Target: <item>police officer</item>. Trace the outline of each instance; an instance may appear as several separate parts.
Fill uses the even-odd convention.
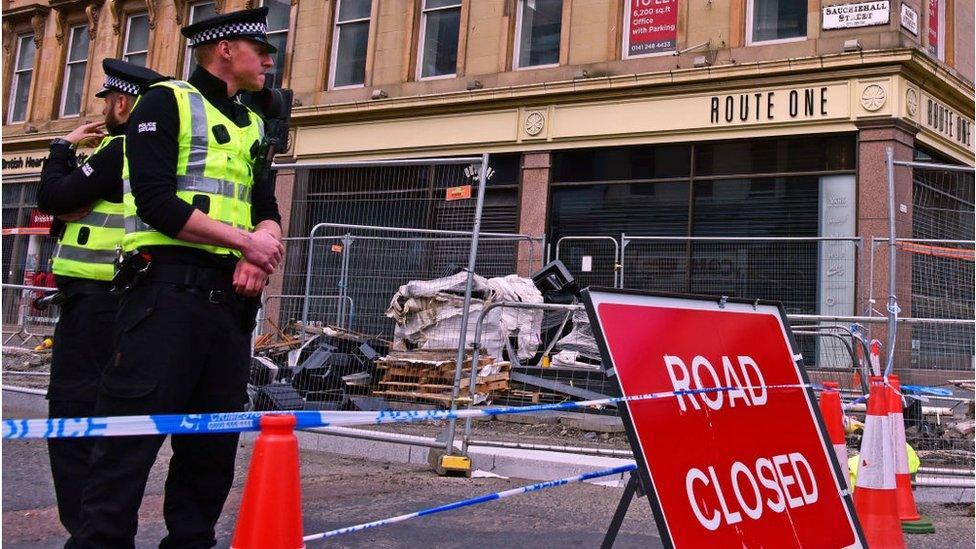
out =
[[[122,194],[123,139],[129,113],[138,93],[151,83],[164,78],[154,71],[113,58],[102,61],[106,79],[96,96],[104,99],[103,121],[85,124],[51,143],[49,155],[42,169],[38,203],[39,209],[60,217],[52,226],[52,235],[59,239],[52,261],[52,268],[62,299],[59,319],[55,331],[50,384],[48,389],[49,417],[87,417],[93,415],[100,372],[111,356],[114,319],[118,303],[117,297],[109,293],[117,251],[124,236]],[[60,519],[69,533],[75,534],[80,526],[81,485],[87,474],[93,439],[66,439],[48,439],[48,448]],[[108,133],[83,165],[77,166],[75,145],[103,136],[102,125]]]
[[[125,226],[123,245],[136,274],[122,298],[116,326],[116,354],[104,372],[95,415],[171,414],[241,411],[246,400],[250,332],[254,325],[257,297],[281,259],[280,220],[272,182],[253,182],[254,156],[263,137],[263,120],[237,100],[240,92],[261,90],[275,50],[266,37],[266,7],[221,15],[183,28],[199,65],[188,81],[158,82],[144,94],[129,120],[123,173]],[[232,483],[238,435],[174,435],[163,510],[168,532],[160,547],[211,547],[216,543],[214,528]],[[137,514],[150,470],[164,436],[98,438],[83,500],[83,525],[77,541],[83,547],[132,547],[137,528]]]

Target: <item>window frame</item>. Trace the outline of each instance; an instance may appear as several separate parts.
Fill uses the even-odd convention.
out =
[[[71,51],[74,45],[75,33],[76,29],[81,29],[83,33],[88,33],[88,28],[87,24],[77,24],[69,27],[67,46],[65,54],[64,70],[61,85],[61,95],[59,103],[58,114],[58,118],[75,118],[80,117],[85,108],[86,88],[85,83],[88,73],[88,63],[91,52],[91,40],[89,39],[88,49],[83,59],[71,61]],[[82,92],[77,113],[69,114],[65,114],[65,111],[71,64],[85,63],[85,70],[82,76]]]
[[[678,50],[677,45],[677,28],[675,33],[676,37],[676,44],[675,49],[651,53],[633,55],[629,55],[629,45],[630,35],[628,25],[629,17],[632,11],[633,0],[624,0],[624,7],[621,22],[621,59],[636,59],[672,55]],[[680,4],[675,1],[675,9],[680,11]],[[676,13],[676,18],[679,14],[680,13]]]
[[[340,23],[339,19],[341,4],[344,0],[336,0],[334,4],[334,16],[332,19],[332,35],[329,64],[329,69],[328,90],[338,90],[364,88],[366,85],[366,68],[364,67],[363,83],[336,86],[335,83],[340,25],[345,25],[357,23],[367,22],[367,40],[366,49],[368,62],[370,34],[372,30],[372,22],[375,5],[376,0],[370,0],[370,14],[367,18],[351,19]]]
[[[420,25],[418,37],[417,58],[415,77],[417,81],[424,81],[456,78],[458,73],[457,65],[458,57],[460,57],[461,19],[461,13],[464,0],[455,0],[457,5],[426,9],[426,4],[429,0],[421,0],[421,10]],[[455,8],[458,12],[458,43],[456,55],[454,71],[448,74],[429,76],[422,76],[424,62],[424,55],[426,36],[426,30],[427,14],[431,12],[454,10]]]
[[[189,79],[190,73],[190,68],[193,54],[192,49],[189,45],[189,39],[184,39],[184,46],[185,50],[182,71],[182,76],[183,80]],[[192,4],[188,6],[187,17],[186,21],[188,25],[194,23],[194,11],[198,8],[209,4],[214,6],[215,10],[217,2],[214,0],[204,0]]]
[[[518,63],[521,51],[521,32],[523,21],[523,6],[527,0],[516,0],[516,11],[512,66],[513,70],[524,70],[541,69],[559,67],[560,63],[558,59],[556,63],[535,65],[521,66]],[[564,36],[562,32],[562,21],[560,21],[560,51],[562,48],[562,41]],[[563,15],[565,10],[565,0],[563,0],[562,5]]]
[[[287,60],[288,41],[289,37],[292,32],[292,15],[290,11],[288,24],[283,29],[275,30],[270,30],[270,26],[266,33],[269,38],[273,35],[284,34],[285,38],[282,57],[282,64],[279,66],[275,58],[275,72],[281,76],[280,88],[286,86],[285,64]],[[260,0],[260,6],[263,7],[268,5],[268,0]],[[276,54],[271,54],[273,59]],[[268,82],[266,81],[266,86],[268,86]]]
[[[930,49],[926,51],[939,61],[945,62],[946,47],[946,26],[947,22],[946,12],[947,4],[946,0],[938,0],[938,12],[937,16],[938,22],[936,50],[934,54]],[[931,18],[931,14],[929,14],[926,27],[928,28]],[[930,2],[926,2],[927,7],[931,5]],[[929,44],[930,48],[933,45]]]
[[[805,41],[809,39],[808,31],[805,30],[802,36],[769,40],[762,40],[758,41],[753,39],[753,27],[754,19],[753,17],[755,0],[747,0],[746,4],[745,31],[745,45],[748,47],[789,43]]]
[[[137,12],[128,15],[126,19],[126,24],[125,33],[121,42],[122,49],[120,57],[123,61],[129,62],[128,57],[132,55],[136,55],[145,54],[146,58],[146,65],[148,68],[149,62],[149,47],[151,43],[151,39],[147,39],[146,49],[129,51],[129,40],[131,36],[131,28],[133,19],[141,18],[145,18],[146,22],[147,33],[152,33],[149,24],[149,17],[148,12]]]
[[[36,34],[32,32],[28,32],[16,35],[17,46],[14,53],[13,63],[7,108],[6,123],[11,124],[26,122],[29,114],[29,109],[31,102],[31,89],[34,85],[33,74],[37,61],[37,52],[35,52],[34,63],[30,68],[20,68],[18,64],[20,59],[22,49],[26,43],[27,47],[33,47],[32,42]],[[31,81],[28,87],[23,119],[17,120],[13,120],[13,114],[15,110],[14,106],[17,94],[17,89],[22,74],[30,71],[31,77]]]

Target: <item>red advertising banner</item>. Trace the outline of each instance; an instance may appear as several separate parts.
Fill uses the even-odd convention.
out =
[[[624,50],[627,57],[639,56],[676,50],[677,18],[678,5],[677,0],[628,0],[625,16]]]
[[[784,324],[785,314],[777,304],[710,300],[616,291],[585,290],[584,297],[606,368],[612,368],[624,396],[675,392],[673,396],[626,402],[621,410],[643,483],[652,505],[662,540],[673,547],[801,547],[835,548],[865,546],[853,507],[807,380]]]
[[[929,17],[928,34],[928,49],[932,55],[938,56],[939,47],[940,5],[940,0],[928,0]]]

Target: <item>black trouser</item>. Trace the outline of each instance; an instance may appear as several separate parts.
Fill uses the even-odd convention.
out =
[[[223,412],[241,411],[245,402],[249,360],[249,336],[254,311],[225,291],[215,304],[207,291],[156,282],[140,283],[123,296],[116,327],[117,335],[116,355],[104,373],[95,415],[127,415]],[[238,435],[181,435],[172,437],[173,454],[165,487],[164,515],[169,534],[159,546],[184,548],[211,547],[216,543],[213,530],[233,481]],[[84,490],[81,532],[76,541],[83,547],[132,547],[139,520],[137,516],[149,472],[165,436],[100,437],[95,444],[89,478]]]
[[[61,306],[59,320],[55,329],[50,385],[48,390],[49,408],[48,414],[50,418],[89,417],[93,415],[101,370],[111,359],[114,321],[118,306],[118,298],[108,293],[106,284],[104,291],[71,295]],[[90,438],[48,439],[48,450],[60,521],[71,536],[77,534],[81,524],[80,509],[83,483],[87,475],[94,440]],[[69,292],[70,285],[61,291]]]

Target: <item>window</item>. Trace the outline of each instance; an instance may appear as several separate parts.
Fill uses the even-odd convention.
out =
[[[196,22],[216,16],[215,6],[215,2],[205,2],[192,5],[190,9],[189,20],[188,24],[192,24]],[[192,50],[189,46],[189,42],[187,41],[184,63],[184,79],[189,78],[193,71],[197,65],[196,61],[193,56]]]
[[[945,0],[928,0],[929,25],[928,26],[928,52],[939,60],[944,60],[945,50]]]
[[[148,17],[146,14],[132,15],[128,18],[122,57],[123,60],[143,67],[147,66],[149,35],[149,26]]]
[[[267,33],[268,41],[276,47],[277,53],[273,54],[274,66],[266,75],[265,87],[282,87],[285,65],[285,57],[290,19],[291,4],[290,0],[263,0],[262,5],[269,7]]]
[[[60,116],[74,116],[80,114],[83,93],[89,46],[89,35],[86,25],[80,25],[71,28],[69,32],[68,52],[66,64],[62,94]]]
[[[515,68],[519,68],[557,65],[559,61],[559,53],[561,33],[562,8],[563,0],[519,0],[517,14],[515,56]]]
[[[791,41],[805,38],[807,31],[807,0],[749,0],[748,7],[747,43],[752,44],[764,42]]]
[[[34,64],[36,50],[33,43],[34,34],[27,34],[17,37],[16,59],[11,85],[10,102],[8,108],[8,123],[25,121]]]
[[[337,0],[335,28],[333,30],[331,87],[336,88],[364,85],[365,80],[365,69],[372,0]]]
[[[418,71],[418,79],[442,76],[452,76],[456,73],[461,0],[424,0],[422,14],[420,42],[420,57]]]

